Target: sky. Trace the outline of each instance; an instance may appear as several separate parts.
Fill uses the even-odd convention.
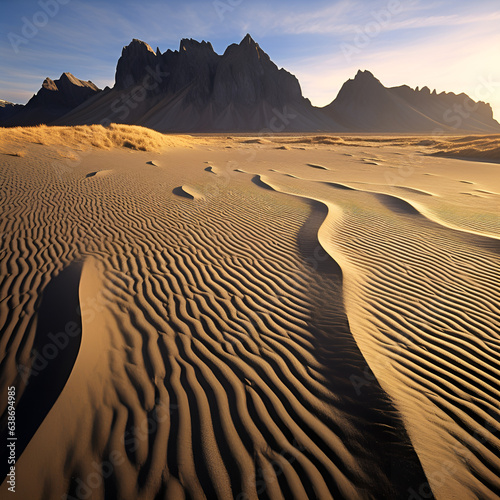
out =
[[[70,72],[80,79],[92,81],[101,88],[113,85],[116,64],[123,47],[136,37],[162,51],[178,49],[181,38],[210,41],[220,55],[230,43],[238,43],[248,32],[274,62],[298,77],[304,94],[314,105],[322,106],[332,102],[346,79],[353,78],[358,69],[368,69],[386,86],[408,85],[467,94],[475,100],[482,100],[491,103],[496,118],[500,120],[500,0],[328,0],[184,0],[180,1],[118,0],[0,0],[0,99],[24,104],[40,87],[45,77],[56,79],[64,72]]]

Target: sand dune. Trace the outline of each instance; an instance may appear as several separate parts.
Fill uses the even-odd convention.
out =
[[[498,240],[480,239],[461,234],[426,219],[411,204],[400,198],[383,194],[376,194],[380,207],[368,200],[363,204],[370,210],[364,215],[358,208],[354,213],[336,211],[325,222],[330,238],[322,243],[343,270],[346,310],[354,337],[382,386],[397,400],[418,455],[426,458],[423,463],[430,485],[437,496],[476,497],[465,487],[480,478],[480,498],[489,498],[500,490],[500,471],[498,430],[499,362],[496,349],[500,340],[497,304],[499,298],[497,281],[500,276]],[[319,198],[316,186],[308,191],[329,207],[343,205],[338,196]],[[285,188],[274,180],[273,187],[297,195],[297,187]],[[428,422],[436,422],[437,428],[428,427]],[[363,201],[364,193],[353,193]],[[461,470],[464,459],[467,463],[467,470]],[[363,241],[352,235],[363,234]]]
[[[0,128],[0,136],[1,144],[7,146],[11,141],[19,144],[30,143],[45,145],[63,145],[75,148],[85,148],[110,149],[116,147],[125,147],[133,150],[148,151],[158,151],[169,146],[183,144],[188,144],[185,137],[179,136],[169,137],[152,130],[143,127],[112,124],[106,128],[101,125],[95,125],[68,127],[48,127],[44,125],[33,127],[17,127],[10,129]]]
[[[317,169],[324,170],[328,170],[328,168],[324,166],[320,165],[312,164],[307,164],[307,166]]]
[[[1,213],[0,306],[1,390],[14,383],[18,389],[19,417],[26,443],[17,463],[17,493],[22,499],[69,498],[171,499],[348,498],[496,498],[500,491],[500,360],[499,287],[500,277],[498,199],[500,182],[493,164],[435,157],[415,138],[266,137],[265,142],[242,136],[227,150],[227,138],[147,135],[153,154],[123,144],[138,131],[121,126],[96,145],[85,128],[41,130],[45,144],[35,144],[39,131],[0,131],[6,148],[26,151],[25,157],[0,156]],[[58,350],[49,369],[43,368],[31,349],[43,350],[43,332],[61,332],[74,319],[82,335]],[[49,392],[37,391],[47,409],[30,421],[34,390],[58,379]],[[62,157],[57,149],[68,136],[75,160]],[[53,316],[46,316],[57,301],[53,296],[68,297]],[[464,195],[467,189],[485,192],[483,199]],[[377,165],[366,165],[362,158],[377,158]],[[305,149],[276,149],[300,143]],[[63,324],[47,323],[47,317],[58,318]],[[145,144],[138,134],[133,144]]]
[[[196,189],[188,185],[183,185],[175,188],[171,191],[176,195],[191,199],[205,199],[205,198],[202,193],[201,193]]]

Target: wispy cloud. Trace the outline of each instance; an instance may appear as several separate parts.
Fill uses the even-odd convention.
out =
[[[499,11],[487,13],[477,16],[461,16],[457,14],[442,16],[437,16],[419,17],[398,21],[391,22],[388,26],[388,30],[402,30],[419,28],[442,27],[459,26],[493,22],[499,20],[500,20],[500,9]]]
[[[318,10],[311,10],[299,13],[287,13],[268,10],[260,15],[267,20],[267,24],[274,30],[278,29],[287,34],[309,34],[342,33],[351,29],[352,25],[345,22],[351,13],[358,11],[362,8],[357,0],[343,0],[342,1]]]
[[[387,2],[382,3],[378,2],[370,3],[367,9],[366,3],[359,0],[342,0],[331,5],[316,9],[312,9],[306,5],[302,11],[289,13],[286,7],[277,8],[271,7],[254,6],[246,11],[248,17],[254,20],[259,20],[256,24],[256,32],[265,35],[274,32],[295,35],[336,35],[353,34],[370,23],[379,22],[384,31],[406,30],[433,27],[445,27],[467,25],[500,20],[500,8],[493,11],[489,10],[473,15],[469,12],[465,12],[442,15],[415,15],[422,12],[435,9],[443,3],[428,4],[423,5],[418,0],[403,0],[395,3],[396,7],[390,8]]]

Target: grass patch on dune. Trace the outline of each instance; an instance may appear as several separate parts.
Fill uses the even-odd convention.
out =
[[[282,134],[268,134],[264,137],[246,136],[240,137],[240,143],[245,144],[273,145],[279,149],[286,149],[291,145],[328,146],[374,147],[390,146],[399,147],[415,147],[428,148],[427,154],[436,156],[455,157],[487,161],[500,162],[500,134],[456,136],[448,135],[440,136],[424,135],[390,134],[367,136],[343,134],[320,135],[295,133],[290,135]]]
[[[68,159],[71,160],[77,160],[78,158],[78,156],[74,153],[71,151],[63,151],[57,150],[56,153],[62,158]]]
[[[309,144],[316,145],[314,144],[331,145],[344,145],[345,143],[344,139],[336,136],[313,136],[311,137],[306,137],[297,139],[293,139],[289,141],[289,143],[300,144]]]
[[[469,148],[461,148],[446,150],[440,150],[432,154],[436,156],[458,158],[475,159],[485,161],[489,161],[497,163],[500,163],[500,145],[499,147],[488,149],[480,149],[471,147]]]
[[[144,127],[118,124],[112,124],[107,127],[100,125],[67,126],[55,127],[43,125],[31,127],[0,128],[0,141],[19,141],[45,145],[63,145],[83,149],[92,148],[109,150],[114,148],[121,147],[137,151],[159,151],[167,147],[186,145],[189,138],[180,136],[169,136]]]
[[[433,137],[398,136],[390,134],[384,137],[376,136],[361,137],[357,136],[311,136],[278,138],[273,141],[287,144],[294,143],[317,145],[338,145],[362,147],[379,146],[417,146],[429,148],[428,155],[496,162],[500,162],[500,134],[487,135],[449,136]]]
[[[434,156],[471,159],[500,163],[500,135],[491,135],[489,136],[472,136],[455,138],[445,141],[437,141],[431,146],[437,150],[431,153]]]

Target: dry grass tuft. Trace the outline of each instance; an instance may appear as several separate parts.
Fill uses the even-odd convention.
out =
[[[57,150],[56,154],[57,153],[60,157],[67,159],[73,160],[77,160],[78,158],[78,156],[74,153],[70,151],[63,151]]]
[[[286,149],[291,145],[332,146],[372,147],[391,146],[403,146],[428,148],[428,154],[438,156],[455,157],[488,161],[500,162],[500,135],[439,136],[411,135],[395,135],[391,134],[372,136],[344,135],[340,136],[333,134],[329,135],[297,134],[288,135],[282,134],[269,134],[265,138],[256,136],[240,137],[238,142],[245,144],[258,144],[262,145],[269,144],[273,145],[279,149]]]
[[[125,147],[132,150],[143,151],[159,151],[167,147],[181,146],[189,144],[187,136],[169,136],[144,127],[118,124],[112,124],[107,127],[100,125],[90,125],[66,127],[51,127],[44,125],[33,127],[0,128],[0,141],[20,141],[46,145],[63,145],[78,149],[94,148],[107,150],[117,147]]]
[[[437,141],[431,146],[438,150],[430,153],[435,156],[482,160],[483,161],[500,162],[500,135],[491,135],[489,136],[474,136],[451,138],[445,141]]]

